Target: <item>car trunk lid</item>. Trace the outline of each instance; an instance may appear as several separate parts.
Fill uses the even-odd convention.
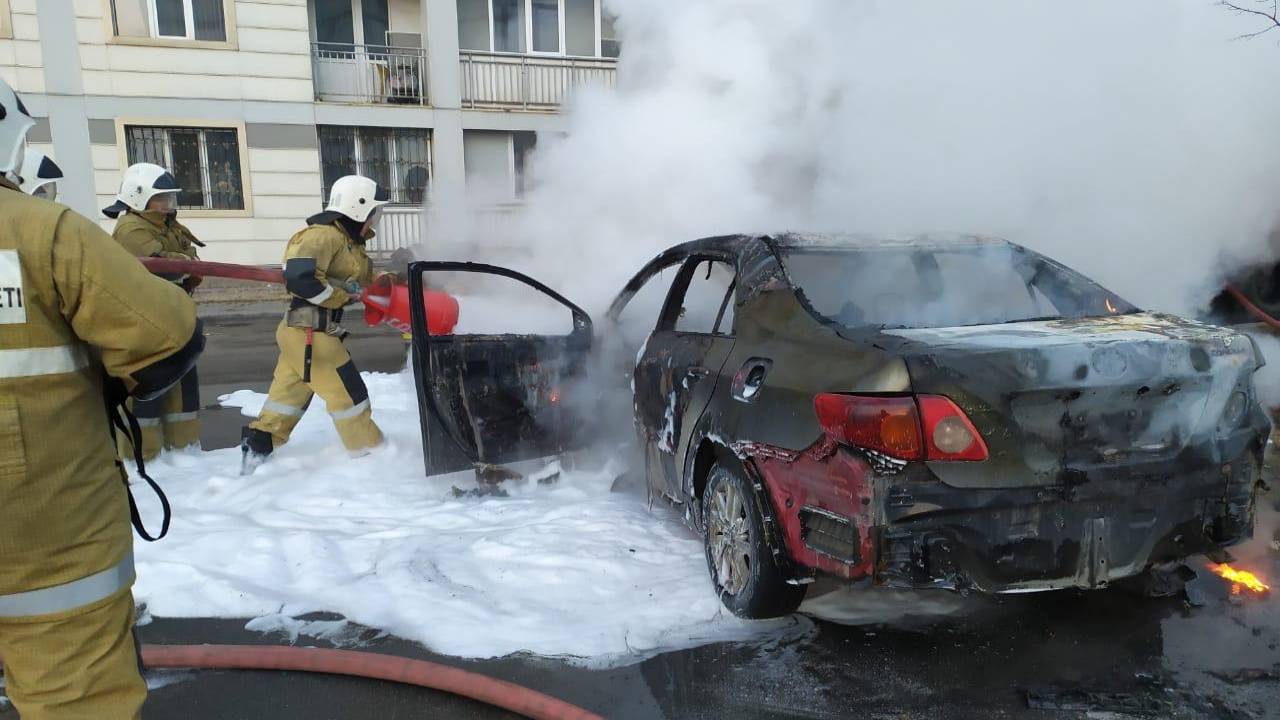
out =
[[[948,395],[967,412],[988,443],[992,457],[985,463],[931,463],[931,469],[945,482],[959,486],[992,487],[1068,484],[1098,468],[1125,466],[1136,470],[1174,462],[1189,448],[1219,433],[1234,390],[1248,391],[1254,361],[1250,342],[1231,331],[1158,314],[1134,314],[1070,320],[1049,320],[954,328],[885,330],[886,335],[906,340],[903,348],[914,392]]]

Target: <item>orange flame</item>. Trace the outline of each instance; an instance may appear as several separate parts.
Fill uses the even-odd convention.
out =
[[[1270,586],[1265,583],[1254,573],[1234,568],[1227,564],[1219,564],[1209,563],[1208,569],[1233,583],[1232,594],[1239,594],[1242,587],[1257,593],[1262,593],[1270,590]]]
[[[1118,310],[1112,302],[1110,298],[1106,298],[1104,302],[1107,310],[1112,314],[1117,314]]]

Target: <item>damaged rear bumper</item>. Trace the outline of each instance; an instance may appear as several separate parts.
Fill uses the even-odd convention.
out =
[[[937,494],[910,490],[906,484],[889,484],[886,523],[878,529],[876,580],[882,584],[903,587],[975,588],[987,592],[1022,592],[1068,588],[1102,588],[1112,581],[1142,573],[1150,564],[1171,561],[1240,542],[1251,535],[1253,523],[1253,494],[1259,466],[1251,454],[1217,469],[1163,480],[1100,481],[1090,489],[964,490],[964,508],[940,509]],[[951,489],[947,494],[955,502],[957,493]]]
[[[1104,587],[1111,581],[1139,574],[1152,565],[1239,543],[1252,534],[1254,494],[1261,467],[1261,442],[1235,442],[1233,456],[1221,462],[1171,463],[1161,467],[1096,469],[1077,478],[1077,484],[1020,488],[957,488],[943,483],[921,463],[891,466],[849,448],[817,445],[803,452],[783,455],[746,447],[776,510],[778,530],[798,578],[818,572],[848,579],[873,578],[877,584],[897,587],[971,589],[994,593]]]

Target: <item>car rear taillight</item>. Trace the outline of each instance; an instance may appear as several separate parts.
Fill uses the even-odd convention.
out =
[[[824,430],[836,440],[905,460],[918,460],[923,458],[920,417],[914,398],[907,396],[891,397],[821,394],[815,398],[815,411]]]
[[[948,397],[933,395],[907,396],[876,396],[821,394],[815,398],[815,412],[824,431],[840,442],[878,452],[901,460],[978,461],[987,459],[988,453],[985,443],[966,415]]]
[[[948,397],[937,395],[918,395],[917,401],[921,411],[923,433],[926,443],[927,459],[945,461],[982,461],[988,459],[988,450],[983,439],[966,414]]]

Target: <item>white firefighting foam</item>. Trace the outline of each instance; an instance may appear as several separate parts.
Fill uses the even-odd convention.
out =
[[[365,374],[376,420],[388,436],[388,446],[371,455],[351,460],[343,451],[321,401],[314,402],[289,443],[251,477],[240,477],[238,449],[167,454],[150,468],[168,493],[175,514],[169,536],[154,545],[137,541],[137,597],[155,617],[257,617],[249,629],[316,635],[310,625],[289,622],[295,616],[323,610],[422,644],[439,653],[468,657],[494,657],[523,651],[595,666],[631,663],[665,650],[717,641],[810,631],[806,619],[746,623],[725,611],[711,588],[701,543],[667,508],[646,509],[642,499],[610,491],[614,470],[564,472],[557,483],[511,482],[509,498],[453,498],[450,487],[475,488],[471,474],[424,478],[412,374]],[[265,397],[241,390],[222,399],[255,416]],[[158,522],[156,506],[145,486],[134,489],[150,522]]]

